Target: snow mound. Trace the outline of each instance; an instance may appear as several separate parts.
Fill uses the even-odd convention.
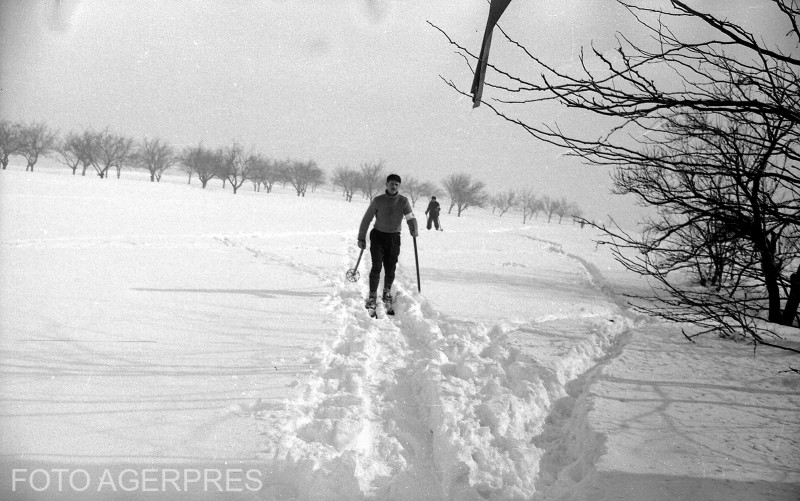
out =
[[[557,403],[567,397],[566,385],[606,356],[615,339],[631,325],[622,316],[587,319],[582,337],[556,350],[533,351],[515,345],[519,327],[507,322],[491,325],[463,322],[439,312],[408,283],[398,279],[395,317],[372,319],[365,312],[360,289],[340,279],[325,305],[337,326],[333,342],[320,348],[308,362],[317,368],[312,377],[295,385],[294,394],[282,409],[269,409],[256,412],[263,425],[265,444],[263,455],[282,482],[291,482],[299,499],[513,499],[528,498],[535,493],[544,451],[535,445]]]

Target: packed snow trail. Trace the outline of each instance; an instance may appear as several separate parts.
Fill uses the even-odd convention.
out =
[[[775,373],[788,359],[760,349],[756,358],[744,347],[710,337],[689,348],[678,327],[649,323],[631,330],[631,316],[614,292],[646,292],[646,283],[615,263],[609,249],[594,245],[592,232],[573,226],[532,222],[529,226],[479,210],[447,221],[448,231],[423,233],[418,243],[424,297],[417,295],[411,245],[400,249],[398,318],[367,321],[362,302],[365,284],[343,284],[344,273],[355,262],[354,225],[363,215],[363,203],[343,204],[339,193],[320,192],[306,200],[285,189],[268,195],[242,191],[235,197],[213,186],[203,191],[177,178],[160,183],[73,177],[60,168],[44,175],[8,170],[0,174],[6,224],[0,225],[0,331],[4,470],[84,468],[93,473],[151,469],[257,469],[264,484],[256,493],[206,491],[204,499],[499,499],[516,497],[532,501],[575,499],[798,499],[797,378]],[[52,489],[43,492],[28,487],[16,499],[64,499]],[[94,498],[151,498],[142,493],[103,491]],[[0,480],[0,498],[13,499],[10,474]],[[203,498],[202,491],[178,495],[176,489],[154,499]],[[516,454],[531,463],[526,472],[507,458]],[[92,497],[78,491],[65,499]]]
[[[615,339],[629,327],[631,322],[619,315],[612,318],[588,317],[579,321],[582,337],[556,356],[544,349],[529,350],[517,343],[514,336],[526,327],[504,322],[489,326],[456,320],[439,311],[415,291],[415,285],[400,274],[396,283],[396,317],[369,318],[364,307],[361,286],[347,282],[343,277],[331,277],[335,289],[324,306],[337,323],[335,341],[319,350],[309,362],[317,368],[312,378],[295,386],[294,395],[283,408],[258,410],[257,417],[262,421],[266,444],[262,457],[272,465],[275,479],[292,486],[298,499],[384,499],[449,500],[530,498],[535,492],[544,449],[533,445],[544,430],[554,402],[567,396],[567,384],[607,354]],[[355,248],[351,248],[347,259],[355,260]]]

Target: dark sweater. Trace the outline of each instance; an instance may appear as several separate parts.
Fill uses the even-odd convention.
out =
[[[397,194],[392,196],[385,193],[374,198],[370,204],[362,220],[359,231],[358,240],[366,240],[366,235],[370,222],[375,219],[374,229],[386,233],[400,233],[402,229],[402,221],[404,216],[411,215],[409,218],[409,228],[412,225],[413,216],[411,205],[407,197]]]

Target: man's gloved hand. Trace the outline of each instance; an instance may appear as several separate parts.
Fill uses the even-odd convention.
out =
[[[364,249],[366,249],[366,241],[364,240],[358,240],[358,247],[363,250]]]

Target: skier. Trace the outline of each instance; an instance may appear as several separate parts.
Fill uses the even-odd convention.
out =
[[[388,315],[393,313],[391,289],[395,275],[396,264],[399,256],[401,240],[402,221],[405,216],[412,237],[418,237],[417,222],[413,213],[411,205],[407,197],[399,194],[398,189],[401,183],[401,177],[396,174],[390,174],[386,180],[386,188],[385,193],[375,197],[370,204],[361,221],[358,236],[358,247],[366,250],[366,236],[369,225],[375,218],[375,223],[370,235],[370,253],[372,260],[372,265],[369,276],[369,295],[365,305],[372,317],[376,316],[377,292],[382,267],[384,271],[384,284],[382,298]]]
[[[436,196],[432,196],[425,212],[426,215],[428,215],[427,224],[427,229],[430,230],[433,224],[437,230],[442,231],[440,227],[439,219],[440,205],[436,200]]]

